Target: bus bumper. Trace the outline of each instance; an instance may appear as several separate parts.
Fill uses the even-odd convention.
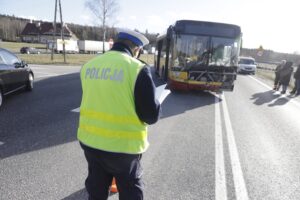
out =
[[[234,84],[231,84],[219,82],[209,83],[211,82],[196,82],[198,83],[181,82],[172,80],[168,80],[168,85],[171,91],[174,90],[186,91],[195,90],[203,90],[216,92],[225,91],[233,91]]]

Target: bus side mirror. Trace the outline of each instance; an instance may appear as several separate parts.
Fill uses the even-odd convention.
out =
[[[143,52],[143,49],[141,48],[138,53],[137,58],[141,58],[140,57]]]

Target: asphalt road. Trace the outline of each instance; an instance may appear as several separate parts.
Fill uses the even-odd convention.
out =
[[[300,97],[292,98],[271,91],[271,83],[254,76],[248,76],[240,75],[236,83],[235,91],[218,95],[206,92],[172,93],[165,98],[162,106],[163,110],[161,120],[157,123],[149,127],[149,134],[150,148],[143,156],[142,162],[144,170],[145,194],[145,200],[198,200],[202,199],[229,200],[233,199],[244,200],[250,199],[265,200],[300,200],[300,125],[299,121],[300,111]],[[80,67],[73,66],[32,66],[35,73],[35,87],[33,92],[20,92],[7,98],[0,112],[0,200],[55,200],[59,199],[70,200],[77,200],[86,199],[87,195],[84,188],[84,182],[87,172],[87,166],[81,149],[76,139],[76,133],[79,114],[71,111],[79,107],[81,98],[81,92],[79,74]],[[111,195],[110,200],[118,199],[118,195]]]

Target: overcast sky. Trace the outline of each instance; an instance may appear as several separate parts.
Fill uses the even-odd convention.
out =
[[[119,12],[115,14],[114,27],[125,27],[133,29],[137,29],[144,32],[146,29],[151,33],[157,33],[162,32],[171,24],[180,19],[188,19],[231,23],[241,26],[243,34],[243,47],[248,48],[257,48],[261,45],[266,49],[270,49],[276,51],[289,53],[300,52],[300,1],[294,0],[196,0],[130,0],[115,0],[119,2]],[[55,0],[0,0],[0,14],[5,14],[49,21],[53,21]],[[85,6],[85,0],[62,0],[63,18],[66,23],[74,23],[84,25],[97,25],[96,20]]]

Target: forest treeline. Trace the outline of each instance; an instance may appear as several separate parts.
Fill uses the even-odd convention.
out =
[[[34,23],[43,22],[39,20],[33,20],[21,18],[13,16],[4,15],[0,14],[0,40],[5,41],[16,42],[20,42],[21,40],[21,34],[26,24],[31,22]],[[79,40],[94,40],[101,41],[102,39],[102,35],[103,33],[102,28],[93,26],[89,26],[81,25],[70,23],[66,23],[69,29],[76,35]],[[116,33],[116,28],[112,27],[107,27],[107,33],[106,37],[108,41],[111,38],[115,39]],[[154,44],[156,39],[157,34],[148,33],[147,29],[145,32],[138,30],[137,31],[141,32],[146,35],[150,42],[150,44]]]

